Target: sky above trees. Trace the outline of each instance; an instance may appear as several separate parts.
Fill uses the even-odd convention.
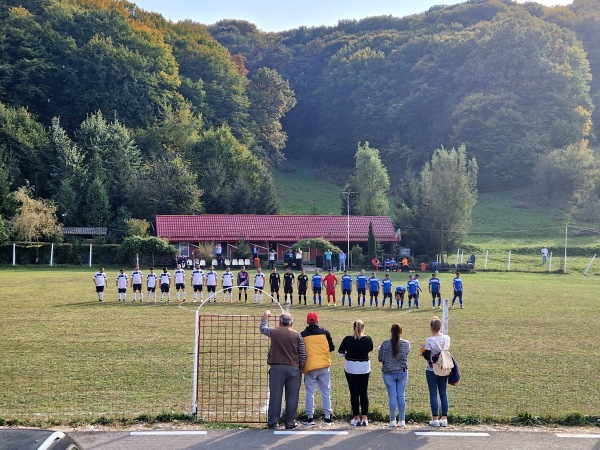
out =
[[[204,0],[198,3],[187,0],[139,0],[133,2],[141,8],[162,14],[165,18],[175,21],[188,19],[205,24],[212,24],[223,19],[231,19],[246,20],[256,25],[261,30],[271,32],[288,30],[304,26],[310,27],[324,25],[331,26],[336,25],[339,20],[350,19],[360,19],[373,16],[390,15],[400,17],[424,12],[434,5],[446,5],[462,3],[454,0],[416,0],[410,1],[388,0],[305,0],[301,1],[261,0]],[[572,0],[537,0],[538,3],[548,6],[572,4]],[[518,3],[524,3],[524,0],[519,0]]]

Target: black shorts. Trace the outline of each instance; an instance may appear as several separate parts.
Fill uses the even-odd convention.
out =
[[[170,289],[170,287],[168,283],[162,283],[161,286],[161,292],[166,293],[168,293]]]
[[[320,287],[314,287],[313,289],[313,293],[316,294],[321,294],[322,292],[322,288]]]
[[[284,289],[284,293],[287,294],[293,294],[293,287],[291,286],[285,286]]]
[[[365,296],[366,294],[366,288],[357,288],[357,292],[360,297],[360,295]]]
[[[462,297],[463,293],[462,291],[454,291],[454,297]]]
[[[439,292],[432,292],[431,294],[433,299],[437,298],[441,299],[441,293]]]
[[[262,292],[264,290],[264,286],[255,286],[254,289],[255,292]]]
[[[399,300],[404,300],[404,298],[405,292],[396,292],[395,295],[396,299]]]
[[[156,292],[156,287],[147,287],[147,291],[150,292]]]
[[[307,290],[307,288],[305,287],[300,288],[299,286],[298,291],[298,295],[302,295],[306,296]]]
[[[133,290],[134,292],[138,291],[141,292],[142,290],[142,284],[133,284]]]
[[[128,289],[124,288],[118,288],[118,293],[126,293],[126,290]]]
[[[390,298],[388,299],[392,300],[392,294],[391,292],[389,293],[384,293],[383,297],[384,301],[386,298]]]
[[[279,286],[277,285],[273,286],[270,287],[270,291],[271,293],[275,292],[278,293],[279,291]]]
[[[227,293],[230,292],[232,292],[232,287],[230,286],[225,286],[227,287],[223,287],[223,291]]]
[[[96,292],[99,293],[104,291],[104,286],[96,286]]]
[[[177,283],[175,284],[176,290],[181,290],[179,289],[185,290],[185,284],[183,283]]]
[[[351,294],[351,289],[342,289],[342,295],[346,295],[350,296]]]
[[[416,294],[410,294],[409,292],[408,299],[409,300],[414,299],[418,299],[418,295]]]
[[[214,285],[207,285],[207,292],[216,292],[216,286]]]
[[[248,286],[238,286],[239,290],[243,290],[246,291],[248,290]]]
[[[197,291],[202,292],[203,290],[203,285],[193,285],[193,291],[195,292],[199,292]]]
[[[379,291],[369,291],[371,297],[377,297],[379,293]]]

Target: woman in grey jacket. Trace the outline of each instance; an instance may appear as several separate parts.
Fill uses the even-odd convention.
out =
[[[383,380],[387,389],[389,402],[390,420],[390,427],[405,427],[405,413],[406,409],[405,400],[405,390],[408,379],[408,354],[410,350],[410,342],[401,338],[402,334],[402,328],[397,322],[391,326],[391,339],[384,341],[379,348],[378,359],[382,364],[382,368]],[[396,413],[397,409],[399,413],[398,420],[396,422]]]

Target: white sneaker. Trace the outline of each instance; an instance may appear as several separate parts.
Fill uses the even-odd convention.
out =
[[[435,427],[440,427],[440,421],[438,420],[431,420],[429,423],[430,426]]]
[[[391,420],[389,424],[390,427],[396,427],[396,422],[395,420]]]
[[[439,421],[439,425],[442,427],[447,427],[448,425],[448,423],[447,419],[440,419]]]
[[[361,424],[360,420],[352,419],[350,423],[353,426],[360,426]]]
[[[406,424],[405,425],[405,420],[400,420],[398,423],[398,427],[403,428],[405,428]]]

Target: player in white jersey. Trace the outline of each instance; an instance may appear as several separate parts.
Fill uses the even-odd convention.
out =
[[[180,289],[183,293],[182,301],[184,302],[186,301],[185,280],[185,272],[182,268],[181,264],[177,264],[177,267],[175,271],[175,276],[176,298],[176,302],[179,302],[180,298]]]
[[[153,293],[154,303],[156,303],[156,285],[158,276],[154,271],[154,267],[150,267],[150,271],[148,275],[147,276],[147,302],[151,301],[150,300],[150,293]]]
[[[209,271],[206,274],[206,278],[207,294],[208,296],[207,301],[209,301],[213,298],[213,302],[216,302],[216,293],[217,279],[218,275],[213,266],[211,266]]]
[[[167,298],[167,303],[170,303],[170,293],[171,277],[169,272],[168,271],[167,267],[163,267],[163,271],[160,275],[161,292],[160,297],[160,301],[162,304],[164,294],[166,294]]]
[[[106,284],[107,280],[107,276],[104,272],[104,268],[102,266],[97,273],[93,276],[94,283],[98,297],[98,302],[103,302],[104,292],[104,288]]]
[[[255,287],[254,294],[254,303],[257,303],[257,300],[259,300],[259,303],[262,303],[263,297],[263,291],[265,283],[265,276],[262,272],[259,266],[255,275],[255,279],[254,286]]]
[[[192,272],[192,282],[194,294],[193,301],[195,303],[198,297],[199,292],[199,298],[202,303],[203,299],[203,288],[205,275],[203,270],[200,268],[199,264],[195,264],[195,268]]]
[[[232,289],[234,277],[234,274],[231,272],[230,267],[227,267],[225,272],[223,273],[222,278],[223,297],[222,301],[223,303],[228,295],[229,297],[229,302],[232,303]]]
[[[137,301],[137,296],[136,292],[139,291],[140,295],[140,302],[144,301],[143,300],[142,284],[143,276],[142,272],[139,270],[139,266],[135,265],[135,269],[132,273],[131,282],[131,286],[133,289],[133,302]]]
[[[128,279],[128,275],[124,273],[124,269],[120,269],[119,273],[117,276],[116,281],[116,285],[118,289],[118,302],[121,302],[121,298],[123,299],[123,303],[127,302],[126,301],[126,294]]]

